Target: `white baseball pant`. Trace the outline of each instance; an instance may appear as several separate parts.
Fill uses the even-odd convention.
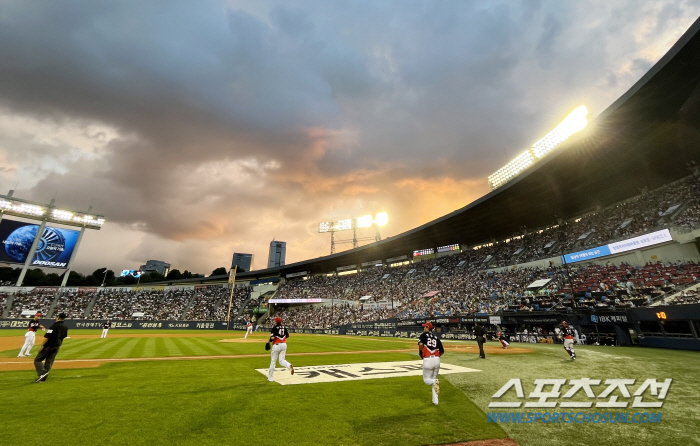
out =
[[[27,331],[25,334],[25,341],[23,346],[20,351],[18,356],[22,356],[29,355],[31,350],[33,347],[35,343],[35,332],[33,331]]]
[[[103,329],[102,331],[101,338],[106,338],[107,336],[107,332],[108,334],[109,329]]]
[[[564,349],[569,353],[570,357],[575,357],[575,352],[573,347],[574,343],[574,339],[566,339],[565,337],[564,342]]]
[[[287,347],[287,343],[280,343],[272,345],[271,350],[271,362],[268,374],[268,381],[273,381],[273,376],[277,361],[279,361],[280,366],[290,369],[291,365],[285,358]]]
[[[252,333],[252,329],[253,329],[252,325],[250,326],[248,326],[247,329],[244,339],[247,338],[248,335]]]
[[[440,367],[440,356],[431,356],[423,359],[423,379],[425,384],[431,386],[432,394],[432,404],[438,404],[438,395],[435,389],[435,382],[438,376]]]

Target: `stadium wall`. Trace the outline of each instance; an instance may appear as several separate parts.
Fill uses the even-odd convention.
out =
[[[227,330],[227,323],[224,321],[170,321],[120,320],[118,321],[112,321],[112,329],[174,329],[183,330],[187,329],[192,330]],[[68,329],[102,329],[105,319],[99,320],[66,319],[65,324]],[[11,329],[26,328],[28,323],[29,319],[0,319],[0,329]],[[239,330],[246,330],[245,324],[239,323],[230,323],[230,329]],[[48,327],[55,321],[51,319],[40,319],[41,324]]]

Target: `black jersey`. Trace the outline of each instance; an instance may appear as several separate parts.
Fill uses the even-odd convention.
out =
[[[103,325],[103,329],[110,329],[112,324],[110,323],[112,322],[107,322]]]
[[[68,330],[63,321],[57,321],[47,330],[44,336],[47,340],[44,345],[44,347],[57,347],[61,346],[64,338],[67,337]]]
[[[422,351],[422,357],[425,358],[433,356],[440,356],[444,353],[444,349],[442,344],[440,340],[436,335],[431,332],[425,332],[421,334],[419,340],[419,344],[423,344]]]
[[[563,338],[572,339],[575,337],[575,331],[572,327],[568,326],[562,326],[561,330],[561,334],[565,337]]]
[[[41,325],[39,321],[31,320],[28,325],[28,331],[35,332],[40,328],[41,328]]]
[[[283,325],[279,325],[272,328],[270,338],[271,342],[274,344],[286,343],[287,338],[289,337],[289,333],[287,329]]]

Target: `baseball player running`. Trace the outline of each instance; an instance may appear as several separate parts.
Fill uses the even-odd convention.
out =
[[[252,321],[251,320],[249,316],[246,320],[246,333],[244,339],[246,339],[248,335],[252,333],[253,327]]]
[[[432,403],[438,406],[439,384],[438,375],[440,367],[440,356],[444,353],[444,349],[440,340],[436,335],[432,333],[433,326],[431,322],[427,322],[423,324],[424,330],[419,339],[418,345],[419,349],[419,355],[423,360],[423,379],[425,384],[432,386]]]
[[[497,335],[500,342],[501,342],[502,346],[503,349],[507,349],[509,345],[509,343],[506,339],[506,338],[501,331]]]
[[[563,321],[562,324],[561,333],[564,338],[564,348],[569,355],[572,361],[576,359],[576,355],[573,346],[575,342],[576,332],[573,328],[569,326],[567,321]]]
[[[273,376],[278,359],[281,366],[289,369],[292,375],[294,375],[294,369],[291,363],[285,360],[285,358],[287,347],[286,341],[289,336],[289,332],[282,324],[282,320],[279,316],[274,319],[275,325],[271,331],[269,342],[273,344],[271,350],[271,362],[268,375],[268,381],[274,381]]]
[[[29,323],[27,332],[25,334],[25,340],[24,344],[19,353],[17,357],[19,358],[24,357],[31,357],[30,351],[34,347],[36,335],[36,331],[40,328],[46,332],[46,328],[40,324],[39,319],[43,313],[37,312]]]
[[[111,321],[108,320],[103,324],[103,328],[101,336],[101,338],[106,338],[109,330],[111,327],[112,326]]]

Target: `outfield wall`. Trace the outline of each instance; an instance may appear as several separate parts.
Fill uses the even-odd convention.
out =
[[[472,329],[475,322],[487,326],[493,326],[512,336],[517,334],[516,328],[524,325],[545,327],[550,333],[565,320],[576,327],[580,334],[586,335],[591,342],[603,336],[616,339],[616,345],[631,345],[700,351],[700,304],[691,304],[628,309],[624,312],[584,313],[564,313],[542,312],[536,315],[529,312],[494,316],[480,315],[468,317],[429,318],[443,339],[474,340]],[[293,333],[412,338],[419,337],[426,319],[398,320],[394,318],[379,321],[355,323],[329,329],[293,328],[288,329]],[[112,322],[112,329],[152,329],[205,330],[227,330],[226,321],[156,321],[126,320]],[[101,329],[106,320],[69,320],[65,322],[68,329]],[[23,329],[27,327],[29,319],[0,319],[0,329]],[[246,330],[245,324],[233,321],[228,328],[232,330]],[[43,326],[50,326],[54,321],[50,319],[40,319]]]
[[[189,329],[194,330],[227,330],[227,323],[224,321],[156,321],[134,320],[121,320],[119,321],[112,321],[112,325],[111,329],[172,329],[185,330]],[[102,329],[106,320],[78,320],[68,319],[64,321],[68,329]],[[0,329],[11,329],[26,328],[30,319],[0,319]],[[231,323],[230,329],[241,330],[246,330],[245,324],[239,323]],[[40,319],[41,324],[48,327],[56,321],[52,319]]]

